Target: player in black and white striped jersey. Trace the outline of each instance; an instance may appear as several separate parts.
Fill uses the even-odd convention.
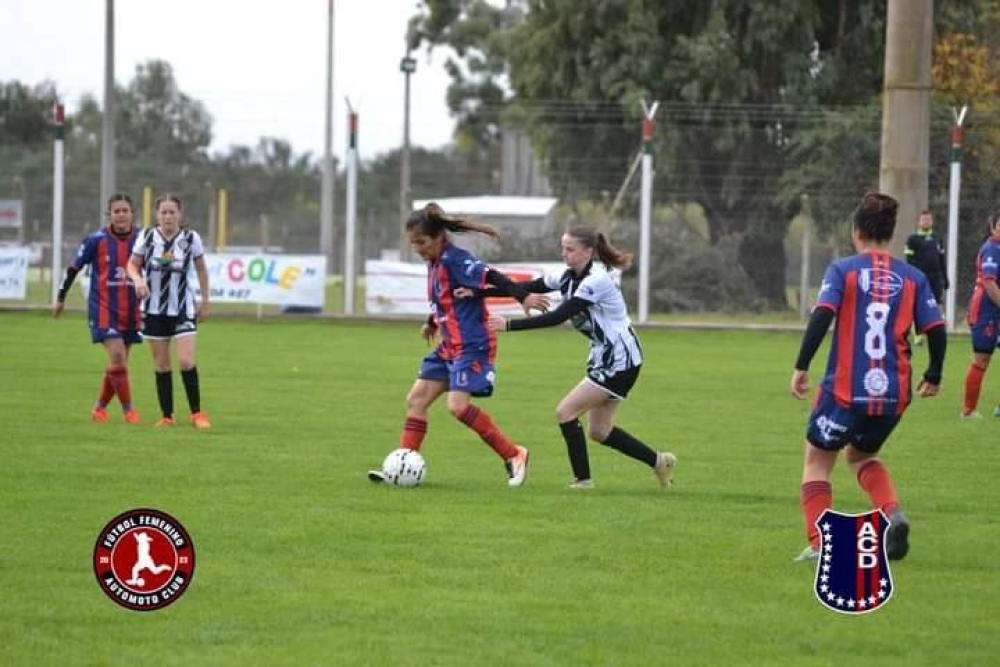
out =
[[[195,358],[195,339],[198,323],[207,317],[209,305],[209,281],[201,237],[196,231],[181,225],[183,205],[178,195],[166,194],[157,198],[154,206],[157,225],[143,230],[136,240],[128,267],[128,272],[135,285],[137,295],[143,302],[143,334],[153,353],[157,392],[162,416],[155,426],[168,426],[174,424],[172,368],[170,349],[171,341],[176,341],[178,362],[191,413],[191,423],[198,428],[210,428],[210,423],[200,406],[200,388]],[[201,299],[196,294],[191,279],[192,269],[197,278]]]

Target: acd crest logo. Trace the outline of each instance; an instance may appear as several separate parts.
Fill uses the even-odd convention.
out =
[[[863,614],[879,609],[891,598],[893,587],[885,546],[885,536],[890,523],[880,509],[864,514],[845,514],[828,509],[816,521],[821,537],[820,555],[818,559],[814,591],[819,602],[831,610],[848,614]]]
[[[195,551],[190,536],[182,525],[170,515],[155,509],[141,508],[127,511],[110,520],[99,534],[93,553],[93,567],[99,585],[107,596],[122,607],[138,611],[153,611],[170,605],[184,593],[192,579],[195,565]]]

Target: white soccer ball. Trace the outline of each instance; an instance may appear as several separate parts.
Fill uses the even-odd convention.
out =
[[[414,487],[420,484],[425,477],[427,466],[426,461],[418,451],[401,448],[393,451],[383,460],[382,469],[385,483],[400,487]]]

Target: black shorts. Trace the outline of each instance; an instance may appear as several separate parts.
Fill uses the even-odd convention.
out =
[[[617,399],[625,399],[637,380],[642,366],[636,366],[631,368],[616,372],[612,375],[602,369],[588,369],[587,376],[588,380],[608,392],[613,397]]]
[[[195,334],[197,330],[196,319],[181,315],[174,316],[162,315],[150,315],[146,314],[143,321],[143,337],[147,340],[168,340],[173,338]]]

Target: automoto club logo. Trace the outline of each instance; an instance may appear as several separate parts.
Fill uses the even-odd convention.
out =
[[[189,534],[176,519],[159,510],[142,508],[130,510],[117,516],[107,523],[99,534],[93,553],[93,567],[99,585],[107,596],[121,606],[138,611],[150,611],[163,608],[178,600],[191,582],[195,566],[195,550]]]

